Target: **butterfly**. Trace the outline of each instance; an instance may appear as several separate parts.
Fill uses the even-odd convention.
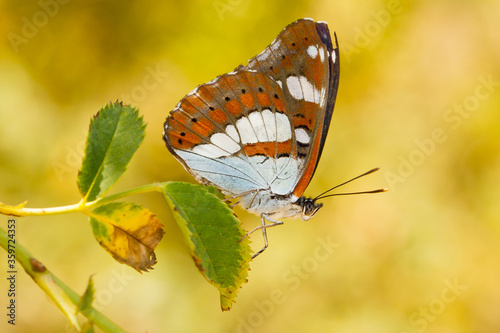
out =
[[[333,44],[327,23],[314,21],[310,19],[299,19],[283,29],[272,43],[259,54],[249,60],[246,66],[241,65],[233,71],[197,87],[182,99],[170,113],[164,124],[163,138],[168,149],[199,182],[216,186],[226,195],[239,200],[239,204],[248,211],[261,216],[261,225],[247,234],[262,228],[265,246],[254,257],[264,251],[268,246],[266,228],[284,223],[280,219],[300,216],[304,221],[313,217],[322,206],[317,200],[324,197],[309,198],[302,196],[315,172],[324,147],[335,103],[339,81],[339,49],[336,36]]]

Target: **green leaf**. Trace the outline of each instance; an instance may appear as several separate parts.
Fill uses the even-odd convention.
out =
[[[94,284],[91,276],[89,278],[87,287],[78,305],[77,309],[77,313],[81,312],[82,313],[88,313],[92,308],[92,303],[94,299],[94,292],[95,294]]]
[[[162,188],[165,199],[173,211],[174,217],[183,233],[186,242],[196,265],[205,278],[219,290],[222,311],[229,310],[235,299],[237,291],[247,279],[251,254],[248,237],[241,238],[246,234],[228,204],[221,202],[222,194],[213,187],[208,187],[179,182],[171,182],[165,184]]]
[[[120,202],[114,202],[100,206],[89,213],[91,226],[96,239],[117,261],[128,265],[140,272],[149,270],[156,262],[156,258],[154,250],[164,235],[162,225],[155,215],[145,208],[141,206],[130,203]]]
[[[138,110],[128,105],[124,106],[119,102],[108,104],[99,111],[91,121],[85,149],[85,154],[83,160],[81,169],[78,175],[77,183],[80,191],[85,201],[92,201],[101,196],[115,183],[124,172],[129,162],[143,140],[145,133],[145,125],[142,118],[138,116]]]

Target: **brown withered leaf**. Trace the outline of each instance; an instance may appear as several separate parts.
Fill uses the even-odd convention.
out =
[[[130,203],[120,202],[115,202],[100,206],[89,213],[90,221],[94,235],[100,245],[108,251],[118,262],[126,264],[140,272],[150,270],[156,262],[156,258],[154,250],[164,235],[163,226],[153,213],[141,206]]]

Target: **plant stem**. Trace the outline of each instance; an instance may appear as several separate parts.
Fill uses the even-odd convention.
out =
[[[115,201],[122,198],[134,195],[142,194],[150,192],[161,192],[161,187],[168,182],[163,183],[155,183],[142,186],[128,190],[122,192],[98,199],[92,202],[85,203],[85,208],[88,209],[96,207],[109,202]]]
[[[84,213],[91,209],[106,203],[130,196],[154,191],[161,192],[161,186],[166,183],[153,183],[128,190],[105,197],[103,197],[91,202],[86,202],[80,201],[79,203],[71,205],[57,207],[43,208],[25,208],[26,202],[16,206],[12,206],[0,203],[0,214],[22,217],[27,216],[37,216],[54,215],[78,212]]]
[[[81,211],[82,207],[81,203],[70,205],[57,207],[43,208],[25,208],[24,206],[26,202],[17,206],[13,206],[2,204],[0,202],[0,213],[7,215],[20,217],[29,216],[52,215],[62,214],[76,212]]]
[[[33,262],[39,263],[22,245],[17,242],[15,244],[15,251],[16,261],[23,267],[26,272],[39,286],[56,305],[62,311],[67,315],[65,309],[68,309],[68,304],[62,304],[61,300],[68,299],[72,302],[71,308],[78,306],[81,297],[44,267],[36,269],[33,266]],[[92,307],[90,309],[82,313],[85,317],[91,321],[105,333],[125,333],[125,331],[105,316]],[[8,234],[0,227],[0,244],[8,253]],[[52,281],[55,286],[48,283]]]

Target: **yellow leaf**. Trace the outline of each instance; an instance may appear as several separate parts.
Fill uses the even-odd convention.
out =
[[[162,229],[162,225],[155,215],[145,208],[131,203],[117,202],[101,206],[93,210],[89,215],[93,232],[97,240],[117,261],[128,265],[140,272],[150,270],[156,262],[156,258],[154,250],[165,233]]]

